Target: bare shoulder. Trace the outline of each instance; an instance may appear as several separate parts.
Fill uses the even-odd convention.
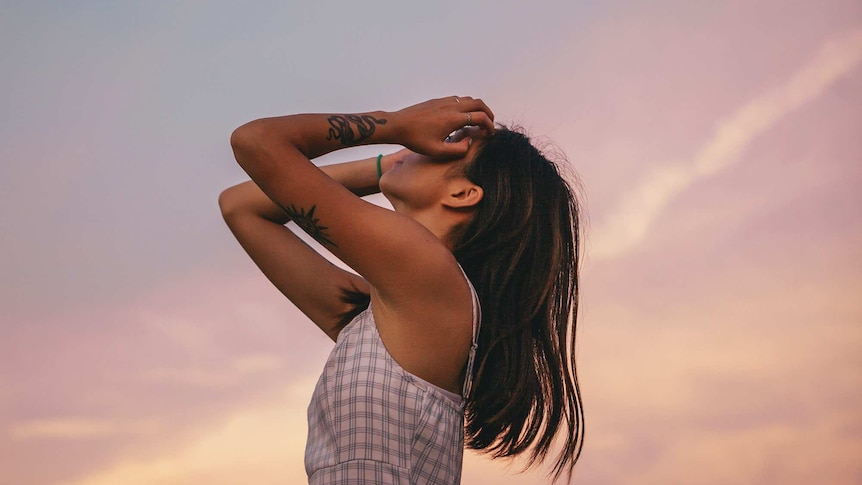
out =
[[[449,254],[450,260],[440,262],[433,275],[425,275],[423,281],[427,286],[423,292],[408,299],[398,295],[394,301],[383,297],[372,288],[371,295],[374,317],[383,344],[396,362],[407,371],[435,385],[460,394],[462,374],[472,340],[473,324],[473,297],[468,283],[456,260]]]

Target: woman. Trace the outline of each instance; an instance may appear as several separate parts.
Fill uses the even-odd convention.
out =
[[[464,444],[498,458],[526,454],[530,465],[545,458],[556,435],[563,446],[553,465],[554,479],[571,472],[582,445],[583,419],[573,353],[578,291],[578,210],[574,196],[556,168],[522,134],[494,126],[492,111],[479,99],[453,96],[421,103],[398,111],[355,114],[306,114],[255,120],[233,131],[231,142],[237,161],[253,180],[225,190],[218,199],[224,218],[242,246],[272,283],[336,343],[309,405],[309,433],[305,460],[310,483],[459,483]],[[369,144],[397,144],[406,147],[395,154],[317,168],[309,160],[341,148]],[[283,225],[290,219],[359,274],[338,269]],[[396,210],[383,209],[359,197],[380,191]]]

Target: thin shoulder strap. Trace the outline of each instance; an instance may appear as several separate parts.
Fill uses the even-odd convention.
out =
[[[473,370],[478,343],[478,338],[481,322],[481,307],[477,292],[469,278],[459,263],[459,266],[470,288],[472,298],[473,328],[473,332],[471,347],[469,351],[463,388],[462,391],[462,397],[466,400],[469,396],[472,389],[473,379]]]

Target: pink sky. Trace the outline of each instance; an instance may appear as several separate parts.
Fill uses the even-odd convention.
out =
[[[862,459],[862,190],[862,7],[855,1],[663,2],[495,4],[345,8],[267,4],[248,11],[230,4],[143,8],[82,6],[49,13],[22,6],[0,17],[0,36],[10,70],[0,76],[5,116],[0,125],[0,250],[0,356],[0,484],[35,485],[302,483],[307,402],[331,343],[258,273],[220,220],[215,198],[222,189],[244,179],[226,146],[230,130],[248,119],[291,111],[384,109],[449,93],[482,96],[503,121],[514,121],[555,142],[581,176],[589,218],[577,354],[587,418],[586,443],[574,484],[861,484]],[[521,474],[467,451],[463,484],[546,484],[541,469]]]

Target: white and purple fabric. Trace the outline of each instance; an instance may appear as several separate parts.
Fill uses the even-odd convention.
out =
[[[467,364],[465,383],[460,396],[433,385],[405,371],[390,355],[381,341],[370,306],[356,317],[341,331],[314,391],[308,410],[308,437],[305,455],[305,466],[311,485],[417,484],[453,485],[460,483],[464,441],[464,405],[472,384],[472,371],[481,316],[479,302],[474,288],[468,280],[473,299],[473,340]]]

